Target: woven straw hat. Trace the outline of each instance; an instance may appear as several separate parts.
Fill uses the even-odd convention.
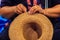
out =
[[[53,27],[51,23],[47,17],[41,14],[37,14],[37,13],[33,15],[29,15],[28,13],[23,13],[25,14],[22,14],[15,18],[13,22],[11,24],[9,30],[9,34],[10,40],[52,40],[53,32]]]

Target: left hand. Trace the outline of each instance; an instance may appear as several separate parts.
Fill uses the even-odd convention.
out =
[[[37,12],[41,13],[43,9],[42,9],[40,5],[36,5],[34,6],[30,9],[28,13],[31,14],[35,14]]]

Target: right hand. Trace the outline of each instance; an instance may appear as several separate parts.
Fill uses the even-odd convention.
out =
[[[30,9],[28,13],[30,14],[41,13],[42,13],[43,9],[42,9],[41,5],[36,5],[34,6]]]
[[[28,11],[27,10],[26,7],[22,4],[18,4],[16,7],[15,13],[16,12],[18,14],[24,13]]]

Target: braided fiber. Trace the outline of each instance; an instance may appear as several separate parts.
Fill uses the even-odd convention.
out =
[[[10,26],[9,33],[10,40],[52,40],[53,32],[53,27],[51,23],[47,17],[41,14],[37,14],[37,13],[33,15],[31,15],[27,13],[24,13],[20,15],[15,18],[13,22],[12,22]]]

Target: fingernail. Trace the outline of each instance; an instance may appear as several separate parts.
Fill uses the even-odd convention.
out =
[[[28,12],[29,14],[31,13],[29,12]]]

